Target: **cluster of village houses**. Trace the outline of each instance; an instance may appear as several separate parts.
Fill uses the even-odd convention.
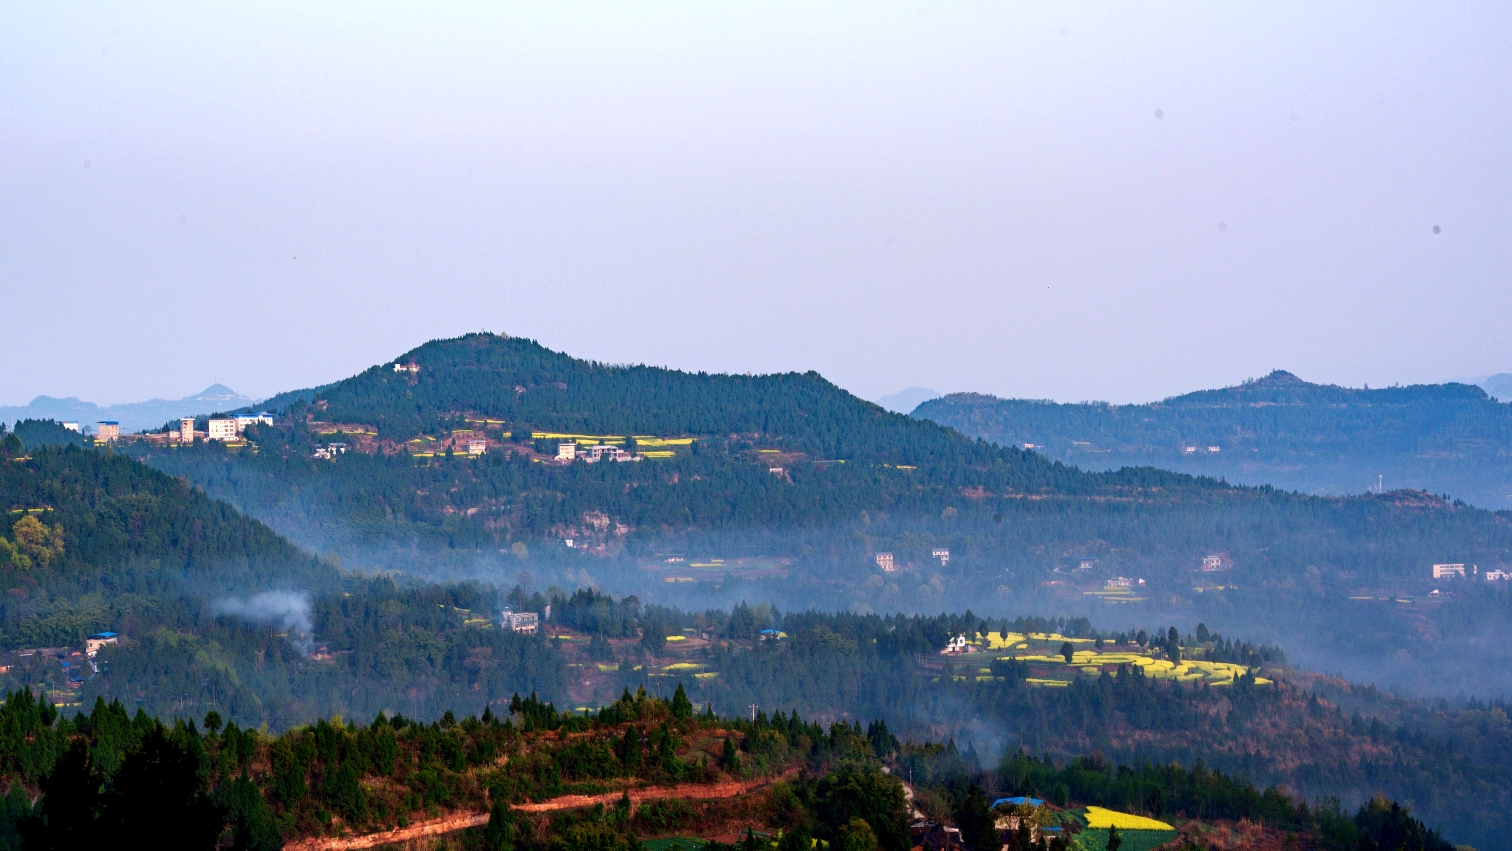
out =
[[[875,556],[875,563],[882,571],[890,573],[900,569],[895,562],[893,552],[877,552]],[[934,559],[938,560],[942,568],[948,564],[950,554],[948,549],[934,549],[931,554]]]
[[[195,431],[195,417],[181,418],[179,430],[169,432],[170,438],[182,443],[192,443],[197,436],[206,440],[229,442],[239,440],[247,427],[259,423],[272,425],[273,415],[264,411],[256,413],[208,419],[206,432]],[[94,439],[98,442],[112,442],[122,438],[118,421],[100,421],[95,424]],[[61,423],[62,427],[76,433],[83,433],[80,422],[69,421]]]
[[[606,460],[620,462],[641,460],[635,454],[616,446],[604,444],[594,445],[583,449],[575,442],[558,443],[558,453],[555,460],[564,463],[571,463],[580,459],[590,463]]]
[[[0,658],[0,675],[10,675],[30,679],[26,675],[33,666],[46,660],[57,660],[62,670],[65,681],[51,685],[72,690],[79,690],[86,681],[99,673],[99,667],[94,658],[103,646],[118,644],[118,635],[114,632],[102,632],[89,635],[82,650],[66,647],[40,648],[26,648],[13,651]]]
[[[1470,565],[1468,576],[1465,563],[1443,563],[1432,565],[1432,579],[1439,579],[1472,578],[1480,576],[1477,565]],[[1501,569],[1491,569],[1483,577],[1485,581],[1512,581],[1512,572]]]

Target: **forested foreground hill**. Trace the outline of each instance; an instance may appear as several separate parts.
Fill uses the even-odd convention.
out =
[[[954,745],[900,743],[882,722],[821,726],[781,712],[747,721],[699,714],[680,688],[669,701],[630,693],[593,716],[564,714],[532,697],[512,700],[509,716],[445,717],[432,723],[381,714],[364,727],[335,718],[270,736],[206,714],[203,734],[193,721],[165,724],[100,700],[90,712],[62,718],[27,692],[9,695],[0,712],[0,773],[12,790],[0,805],[0,849],[106,847],[124,836],[153,837],[158,846],[181,849],[314,847],[317,840],[395,842],[428,836],[441,847],[514,851],[636,851],[647,840],[681,836],[685,847],[712,841],[711,851],[736,843],[742,851],[904,851],[931,825],[954,824],[968,848],[997,848],[1006,841],[1014,851],[1118,848],[1115,830],[1095,826],[1093,818],[1121,821],[1131,848],[1179,838],[1181,847],[1196,850],[1238,835],[1249,848],[1389,849],[1451,851],[1447,841],[1396,803],[1376,798],[1350,817],[1334,801],[1313,806],[1210,770],[1117,766],[1099,757],[1058,765],[1019,754],[1007,755],[998,771],[986,771],[962,758]],[[1049,805],[1017,812],[1022,830],[999,833],[989,803],[1000,794],[1042,794]],[[900,775],[914,783],[910,803]]]
[[[0,462],[0,590],[0,649],[80,644],[86,634],[115,628],[127,614],[161,610],[181,595],[219,596],[293,587],[311,591],[335,589],[336,572],[278,536],[271,529],[184,482],[108,450],[42,447]]]
[[[1086,620],[986,620],[971,614],[915,618],[778,612],[764,606],[687,612],[581,590],[571,595],[534,596],[519,588],[499,600],[490,589],[467,585],[396,590],[388,580],[369,580],[313,602],[305,650],[278,626],[256,626],[221,617],[181,618],[174,626],[135,633],[100,651],[102,673],[66,700],[88,708],[99,698],[183,718],[212,712],[245,727],[291,728],[321,717],[367,718],[379,713],[423,717],[506,712],[516,691],[579,711],[612,705],[625,689],[667,694],[683,683],[692,702],[729,714],[780,709],[829,722],[885,718],[903,738],[957,741],[962,765],[991,766],[1004,750],[1051,756],[1061,764],[1099,753],[1114,762],[1212,768],[1265,785],[1282,784],[1307,800],[1336,795],[1350,809],[1380,792],[1403,801],[1455,838],[1487,849],[1512,832],[1512,731],[1503,702],[1436,707],[1290,671],[1276,650],[1204,630],[1183,634],[1151,624],[1138,631],[1098,631]],[[1020,633],[1029,644],[947,659],[938,650],[952,634]],[[540,612],[552,606],[551,636],[513,634],[496,626],[497,605]],[[1239,677],[1193,680],[1172,661],[1244,666]],[[26,687],[13,671],[5,687]]]
[[[1238,386],[1192,393],[1149,404],[1058,403],[961,393],[922,403],[912,415],[1006,446],[1032,445],[1036,453],[1092,471],[1144,465],[1319,494],[1359,494],[1383,481],[1389,489],[1416,489],[1450,495],[1493,510],[1512,508],[1512,405],[1493,400],[1481,388],[1466,384],[1424,385],[1370,390],[1308,383],[1281,370]]]
[[[497,582],[525,572],[571,585],[612,575],[612,588],[665,600],[686,591],[662,579],[692,579],[731,602],[742,571],[719,569],[743,559],[768,580],[744,591],[776,602],[889,611],[982,610],[1005,614],[1039,611],[1116,617],[1197,620],[1281,642],[1314,665],[1421,691],[1493,695],[1512,687],[1512,660],[1512,649],[1475,636],[1512,627],[1510,596],[1492,583],[1432,584],[1430,566],[1441,562],[1512,568],[1512,515],[1498,515],[1414,490],[1346,498],[1321,498],[1141,467],[1092,474],[1014,447],[974,440],[936,424],[889,413],[810,374],[755,376],[692,374],[646,367],[615,367],[576,360],[527,340],[477,334],[435,342],[337,384],[273,399],[278,421],[250,429],[245,447],[138,442],[129,451],[252,514],[308,550],[340,556],[346,564],[434,577],[481,576]],[[613,444],[644,459],[628,463],[556,463],[557,445]],[[1108,595],[1109,582],[1124,580],[1140,593]],[[705,564],[703,573],[671,574],[676,564]],[[891,553],[896,573],[877,569],[878,553]],[[1221,569],[1199,572],[1210,555]]]

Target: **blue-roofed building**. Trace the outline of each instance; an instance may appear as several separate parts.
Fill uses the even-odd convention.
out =
[[[118,635],[114,632],[100,632],[88,636],[86,640],[86,654],[90,657],[94,657],[100,648],[106,645],[115,644],[118,642]]]
[[[1000,806],[1006,810],[995,817],[995,826],[1004,842],[1005,846],[1011,843],[1013,834],[1019,830],[1021,825],[1020,807],[1038,808],[1044,806],[1044,800],[1026,796],[1016,796],[996,799],[991,808],[996,811]],[[1023,819],[1029,822],[1028,827],[1032,841],[1038,843],[1045,834],[1055,832],[1058,836],[1059,829],[1037,824],[1038,819],[1025,815]]]

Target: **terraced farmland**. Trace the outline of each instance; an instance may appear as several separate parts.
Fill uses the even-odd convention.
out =
[[[1145,677],[1182,682],[1205,682],[1212,686],[1226,686],[1252,673],[1248,667],[1237,663],[1183,658],[1177,661],[1163,657],[1162,651],[1133,644],[1099,646],[1093,639],[1068,637],[1055,633],[991,633],[967,644],[976,651],[961,658],[982,658],[982,654],[989,653],[998,661],[1014,661],[1029,664],[1032,674],[1026,681],[1038,686],[1057,687],[1068,685],[1078,676],[1118,675],[1120,670],[1139,669]],[[991,676],[991,668],[981,667],[977,674]],[[1271,680],[1256,676],[1256,684],[1268,684]],[[1062,652],[1069,644],[1071,651],[1069,661]]]

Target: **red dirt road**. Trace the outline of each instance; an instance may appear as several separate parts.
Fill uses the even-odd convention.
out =
[[[292,842],[284,845],[284,851],[345,851],[370,848],[391,843],[396,844],[429,837],[439,836],[486,824],[488,819],[487,812],[463,812],[383,832],[343,838],[315,837]],[[628,791],[632,804],[658,799],[675,798],[706,800],[735,797],[770,782],[772,778],[716,784],[683,784],[673,787],[660,787]],[[599,804],[612,805],[621,799],[621,792],[588,796],[582,795],[567,795],[537,803],[515,805],[513,809],[523,812],[541,812],[577,808]]]

